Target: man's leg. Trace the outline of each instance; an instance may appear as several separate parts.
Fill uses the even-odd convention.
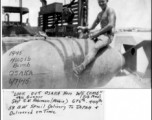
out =
[[[106,35],[101,35],[98,39],[98,41],[96,42],[94,47],[89,51],[88,55],[86,55],[84,62],[79,65],[78,67],[74,68],[74,72],[77,74],[81,73],[81,71],[83,71],[88,64],[94,59],[99,49],[100,49],[106,46],[110,43],[110,41],[109,37],[105,36]]]

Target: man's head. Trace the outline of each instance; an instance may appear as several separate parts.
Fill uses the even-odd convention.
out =
[[[104,9],[107,7],[108,0],[98,0],[98,3],[101,8]]]

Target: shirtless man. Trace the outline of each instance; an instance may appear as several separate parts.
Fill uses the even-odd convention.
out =
[[[102,10],[98,15],[93,24],[90,28],[81,26],[78,27],[78,29],[81,29],[83,31],[87,31],[91,32],[89,34],[90,39],[95,40],[96,38],[97,42],[96,40],[94,47],[90,50],[92,51],[89,51],[88,55],[86,55],[85,60],[78,66],[73,69],[75,74],[77,74],[77,75],[81,73],[85,68],[95,57],[98,51],[102,48],[108,45],[112,42],[115,31],[116,16],[115,11],[111,8],[110,8],[107,6],[108,0],[98,0],[98,3]],[[95,27],[100,23],[101,27],[101,29],[97,31],[93,32],[90,31],[96,28]]]

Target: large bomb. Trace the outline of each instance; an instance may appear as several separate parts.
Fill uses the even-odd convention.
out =
[[[125,61],[122,55],[117,51],[109,46],[104,48],[99,51],[95,58],[86,68],[80,75],[75,75],[72,68],[78,65],[84,60],[86,54],[93,48],[94,42],[88,39],[61,38],[47,38],[46,42],[45,40],[37,40],[23,43],[16,46],[6,52],[3,56],[2,63],[3,61],[2,68],[2,72],[3,88],[6,89],[62,89],[67,88],[65,89],[73,88],[71,89],[78,88],[90,88],[101,87],[107,84],[113,77],[117,75],[117,74],[124,65]]]

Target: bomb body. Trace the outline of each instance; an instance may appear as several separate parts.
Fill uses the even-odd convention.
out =
[[[23,43],[14,47],[6,52],[3,56],[3,71],[2,69],[3,88],[8,89],[41,89],[45,88],[49,89],[80,88],[90,88],[101,87],[107,84],[121,69],[125,63],[124,57],[117,51],[109,46],[104,48],[99,51],[94,61],[92,61],[80,75],[76,76],[73,71],[73,67],[80,64],[84,60],[85,56],[93,46],[94,42],[90,40],[85,39],[63,38],[48,38],[47,41],[40,40]],[[17,64],[26,64],[27,61],[30,65],[28,66],[23,66],[14,68],[13,66],[17,62],[11,62],[12,57],[18,59],[22,58],[24,61],[18,61]],[[17,71],[20,73],[24,73],[26,71],[31,71],[32,74],[25,75],[21,75],[17,74],[12,76],[11,77],[10,72]],[[13,51],[22,51],[21,54],[13,55],[9,55]],[[25,61],[26,58],[30,58],[31,60]],[[25,79],[28,79],[28,81],[24,82]],[[13,79],[15,81],[9,81]]]

